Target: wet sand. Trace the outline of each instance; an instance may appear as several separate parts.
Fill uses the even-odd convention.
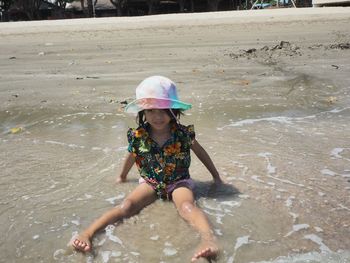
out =
[[[137,184],[137,170],[132,170],[129,183],[113,185],[126,149],[126,129],[135,126],[134,118],[123,114],[123,105],[133,99],[136,85],[147,76],[158,74],[167,76],[177,82],[181,99],[194,105],[182,119],[183,124],[195,123],[197,138],[209,152],[220,172],[231,185],[222,189],[213,189],[209,174],[195,157],[190,174],[197,182],[197,200],[210,219],[221,244],[223,252],[218,262],[340,262],[350,262],[350,125],[350,8],[310,8],[151,16],[147,17],[90,19],[0,24],[0,231],[1,262],[169,262],[188,262],[199,239],[193,229],[180,219],[171,203],[157,202],[117,227],[111,226],[93,239],[94,253],[85,255],[71,251],[66,245],[70,238],[103,212],[121,201]]]

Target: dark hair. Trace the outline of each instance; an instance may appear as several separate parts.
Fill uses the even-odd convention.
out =
[[[179,118],[180,120],[180,116],[184,114],[182,109],[170,109],[172,110],[168,109],[163,109],[168,115],[171,119],[171,123],[175,123],[178,121],[174,118],[173,114],[174,114],[178,120]],[[143,109],[142,111],[138,112],[138,114],[136,118],[136,121],[139,126],[141,126],[145,125],[146,121],[145,117],[145,113]],[[174,113],[172,114],[171,111],[172,111]]]

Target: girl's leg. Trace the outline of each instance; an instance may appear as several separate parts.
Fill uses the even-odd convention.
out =
[[[85,252],[90,251],[92,247],[91,244],[91,239],[96,232],[106,226],[124,218],[130,217],[138,213],[141,209],[155,201],[157,198],[156,194],[152,187],[146,183],[142,183],[135,188],[122,203],[121,205],[117,206],[103,214],[101,217],[96,220],[86,229],[75,238],[71,240],[71,245],[76,249],[80,251]]]
[[[178,211],[180,215],[200,233],[201,237],[201,243],[197,251],[192,258],[192,262],[202,257],[210,259],[216,257],[219,251],[217,243],[211,227],[205,215],[202,210],[197,207],[194,202],[194,197],[193,192],[189,189],[185,187],[179,187],[172,192],[172,198]]]

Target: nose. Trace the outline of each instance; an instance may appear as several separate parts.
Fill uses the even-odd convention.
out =
[[[158,110],[160,109],[154,111],[154,117],[157,119],[161,119],[163,116],[163,110]]]

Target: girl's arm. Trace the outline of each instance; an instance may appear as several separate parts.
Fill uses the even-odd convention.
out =
[[[119,176],[116,181],[117,183],[121,183],[126,181],[127,176],[130,170],[135,162],[135,159],[132,153],[128,153],[122,167],[122,170]]]
[[[194,141],[191,147],[192,150],[196,155],[199,159],[205,166],[211,174],[212,175],[215,182],[216,183],[222,183],[222,180],[215,166],[210,157],[206,151],[199,143],[197,140],[194,140]]]

